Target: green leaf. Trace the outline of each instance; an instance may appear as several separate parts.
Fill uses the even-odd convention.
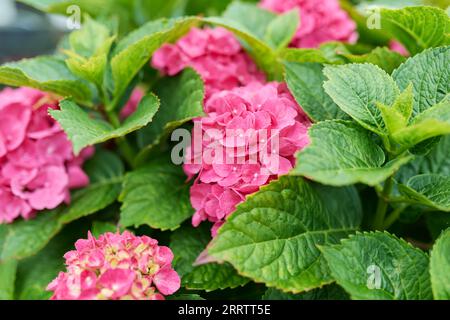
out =
[[[94,83],[102,87],[105,72],[107,67],[109,53],[112,45],[115,39],[115,36],[110,36],[110,31],[106,26],[87,17],[86,21],[83,23],[83,27],[79,30],[71,33],[68,38],[70,49],[64,51],[68,57],[66,61],[67,66],[73,73]],[[95,33],[95,37],[91,36]]]
[[[242,25],[246,29],[252,32],[252,34],[260,40],[267,40],[266,38],[269,26],[276,20],[280,20],[276,14],[274,13],[259,7],[256,4],[246,3],[235,1],[228,6],[222,16],[224,18],[231,21],[234,21]],[[283,18],[294,19],[290,15]],[[292,29],[288,29],[285,33],[289,34]],[[279,21],[276,24],[283,23],[283,21]],[[271,28],[278,27],[275,25]]]
[[[334,277],[339,285],[343,287],[350,294],[353,299],[414,300],[431,299],[432,295],[428,270],[429,260],[425,253],[396,237],[387,233],[376,232],[374,233],[360,233],[342,241],[339,245],[320,247],[322,251]]]
[[[405,90],[412,82],[414,89],[414,105],[413,118],[429,108],[441,102],[450,91],[450,70],[448,67],[448,61],[450,61],[450,46],[438,48],[427,50],[409,59],[403,64],[393,73],[393,77],[401,90]]]
[[[169,230],[173,230],[179,227],[182,222],[187,219],[193,214],[193,210],[190,204],[189,193],[189,186],[186,182],[186,176],[181,168],[172,164],[170,158],[166,157],[162,159],[155,159],[153,162],[142,168],[131,172],[126,175],[123,185],[123,190],[119,200],[122,202],[120,224],[125,227],[134,226],[147,225],[154,229]]]
[[[445,11],[437,8],[429,7],[419,6],[417,7],[408,7],[396,10],[382,8],[380,12],[381,16],[381,25],[382,29],[387,31],[391,34],[404,45],[412,56],[426,49],[450,44],[450,21]]]
[[[266,73],[269,79],[280,80],[283,76],[283,67],[275,51],[268,45],[264,41],[259,39],[257,35],[254,34],[254,30],[247,29],[242,23],[225,18],[216,17],[202,19],[203,22],[226,28],[235,34],[242,41],[245,48],[260,69]]]
[[[50,298],[52,293],[45,289],[51,281],[56,278],[59,272],[64,271],[64,255],[67,251],[72,250],[76,241],[81,238],[86,238],[88,230],[87,227],[89,225],[82,221],[77,222],[66,227],[54,238],[38,253],[19,262],[17,273],[15,299],[24,300],[45,300]]]
[[[138,158],[144,157],[151,149],[168,137],[173,130],[185,123],[197,117],[203,116],[204,85],[202,79],[193,69],[187,68],[179,75],[175,77],[165,77],[153,87],[161,102],[160,111],[156,114],[152,123],[138,132],[138,145],[142,148],[146,147]]]
[[[14,86],[23,86],[35,88],[44,91],[52,92],[65,97],[71,96],[76,100],[86,105],[91,105],[93,94],[91,89],[87,82],[79,78],[72,74],[63,61],[51,56],[43,56],[31,59],[26,59],[15,62],[5,64],[0,67],[0,83],[5,85]]]
[[[0,300],[14,300],[14,290],[16,277],[17,261],[11,260],[12,261],[0,262]]]
[[[267,42],[274,48],[278,50],[282,49],[288,46],[295,34],[300,23],[300,17],[298,9],[294,9],[287,12],[276,17],[268,26],[264,37]]]
[[[409,148],[429,139],[443,135],[450,134],[450,95],[446,99],[437,105],[426,110],[417,116],[409,126],[399,131],[394,133],[392,137],[394,141]]]
[[[326,66],[323,73],[330,79],[324,83],[325,90],[339,107],[353,118],[363,127],[380,135],[385,135],[387,131],[380,111],[376,106],[376,102],[389,106],[393,104],[399,93],[399,89],[391,77],[384,71],[375,65],[367,64],[351,64],[342,66]]]
[[[220,289],[234,288],[242,286],[249,282],[249,279],[239,276],[234,268],[229,264],[224,264],[210,263],[198,266],[193,265],[199,255],[203,252],[211,239],[211,235],[209,229],[204,226],[195,229],[190,226],[187,227],[183,227],[175,231],[171,236],[171,241],[170,246],[175,256],[174,267],[182,279],[182,285],[189,289],[212,291]]]
[[[111,60],[112,76],[114,83],[114,94],[115,100],[111,106],[107,109],[113,109],[117,104],[131,82],[141,69],[148,61],[154,52],[164,43],[174,41],[183,35],[198,22],[198,18],[181,18],[179,19],[163,19],[149,22],[138,29],[132,32],[120,41],[113,52]]]
[[[435,299],[440,300],[450,300],[450,254],[450,228],[447,228],[441,235],[438,239],[433,247],[430,257],[430,265],[431,283],[433,294]]]
[[[107,152],[97,152],[94,158],[86,164],[86,170],[90,175],[91,179],[91,184],[85,189],[81,189],[73,193],[70,206],[66,207],[61,207],[51,211],[40,212],[35,218],[28,221],[21,220],[8,225],[0,225],[0,262],[12,259],[22,259],[32,255],[40,250],[62,229],[64,225],[82,217],[96,212],[106,207],[115,201],[120,191],[120,177],[123,173],[123,167],[120,161],[114,154]],[[96,172],[96,175],[91,175],[92,171]]]
[[[354,63],[370,63],[378,66],[389,74],[390,74],[403,63],[406,59],[405,57],[398,53],[390,50],[384,47],[378,47],[370,52],[366,54],[361,55],[349,54],[342,54],[349,62]]]
[[[318,182],[329,185],[340,186],[362,183],[372,186],[374,186],[382,182],[397,171],[401,166],[411,160],[411,156],[401,157],[385,164],[386,159],[383,150],[373,140],[369,132],[352,122],[339,120],[321,122],[310,127],[309,135],[312,141],[310,145],[297,154],[297,165],[291,173],[295,175],[301,175]]]
[[[288,293],[272,288],[268,288],[264,295],[263,294],[262,300],[348,300],[349,296],[342,288],[335,284],[330,284],[332,285],[327,285],[321,288],[315,289],[308,292],[297,294]]]
[[[441,211],[450,212],[450,177],[448,176],[433,174],[426,174],[413,177],[408,181],[407,185],[399,185],[399,191],[412,201],[422,204]]]
[[[103,234],[107,232],[116,232],[118,228],[115,224],[108,222],[98,221],[94,221],[92,224],[92,228],[91,230],[92,234],[94,237],[98,237]]]
[[[315,121],[338,119],[344,119],[348,117],[333,101],[325,92],[323,88],[323,84],[326,79],[323,73],[323,65],[316,63],[292,63],[286,62],[285,67],[286,72],[285,79],[287,84],[291,92],[299,104],[309,117]]]
[[[114,128],[109,124],[103,121],[92,119],[89,114],[73,102],[69,100],[64,100],[60,102],[60,110],[53,110],[49,111],[50,115],[60,124],[73,144],[74,151],[77,155],[84,147],[107,141],[111,139],[124,136],[131,132],[135,131],[151,122],[159,107],[159,102],[156,96],[151,93],[145,96],[139,104],[136,111],[129,117],[125,121],[120,127]]]
[[[413,90],[411,84],[407,89],[400,94],[392,106],[386,106],[377,102],[376,106],[380,109],[382,117],[387,129],[388,133],[391,134],[395,133],[407,127],[413,110]]]
[[[269,286],[296,293],[313,289],[332,282],[327,265],[316,245],[337,243],[340,239],[357,230],[362,218],[361,204],[356,190],[352,188],[333,188],[306,182],[303,178],[284,176],[277,180],[261,188],[259,192],[247,197],[246,201],[240,205],[219,230],[218,235],[214,238],[208,251],[212,257],[229,262],[238,270],[239,274],[250,278],[257,282],[262,282]]]

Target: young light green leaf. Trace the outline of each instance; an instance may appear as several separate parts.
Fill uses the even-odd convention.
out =
[[[407,185],[399,185],[399,191],[411,200],[438,210],[443,211],[450,212],[450,177],[448,176],[433,174],[426,174],[413,177],[408,181]]]
[[[279,50],[288,46],[295,34],[300,23],[300,18],[298,9],[294,9],[278,16],[270,22],[267,28],[264,38],[271,46],[277,50]]]
[[[331,284],[323,287],[306,292],[298,294],[287,293],[273,288],[268,288],[264,295],[263,294],[262,300],[349,300],[349,296],[342,288],[335,284]]]
[[[403,63],[406,59],[405,57],[398,53],[390,50],[384,47],[378,47],[370,52],[366,54],[361,55],[349,54],[342,54],[349,62],[354,63],[370,63],[378,66],[389,74],[390,74]]]
[[[286,82],[291,92],[299,104],[309,117],[315,121],[319,121],[337,119],[343,119],[348,118],[347,114],[342,111],[325,92],[323,88],[323,84],[326,79],[323,73],[323,65],[316,63],[290,63],[288,62],[284,64],[286,72],[285,77]]]
[[[231,3],[226,9],[222,16],[224,18],[239,23],[248,30],[252,32],[259,40],[264,40],[268,30],[269,25],[278,17],[275,13],[269,11],[261,8],[254,4],[236,1]]]
[[[120,177],[123,173],[123,166],[119,159],[114,154],[107,152],[98,152],[86,165],[86,170],[89,174],[92,183],[87,188],[75,192],[71,201],[71,205],[67,207],[61,207],[51,211],[39,213],[36,218],[27,221],[21,220],[8,225],[0,225],[0,262],[12,259],[22,259],[31,256],[40,250],[62,229],[64,225],[82,217],[96,212],[106,207],[115,201],[120,191]],[[95,175],[91,174],[95,171]]]
[[[114,224],[109,222],[98,221],[94,221],[92,224],[91,232],[94,237],[97,237],[104,233],[109,232],[116,232],[118,229],[117,225]]]
[[[380,109],[382,116],[383,120],[385,124],[389,134],[395,133],[407,127],[413,110],[413,90],[411,85],[406,90],[399,95],[396,100],[392,106],[386,106],[377,102],[376,106]]]
[[[52,92],[65,97],[71,96],[76,100],[86,105],[91,105],[92,101],[93,93],[88,83],[72,74],[63,61],[57,58],[49,56],[42,56],[31,59],[26,59],[15,62],[5,64],[0,67],[0,83],[12,86],[23,86],[35,88],[44,91]]]
[[[309,132],[309,135],[312,141],[310,145],[297,154],[297,165],[291,173],[294,175],[301,175],[318,182],[328,185],[339,186],[350,185],[356,183],[362,183],[373,186],[385,180],[399,169],[404,164],[411,160],[411,157],[401,157],[395,160],[385,164],[385,155],[383,151],[373,140],[368,132],[356,124],[349,121],[336,120],[321,122],[312,126]]]
[[[445,11],[438,8],[421,6],[415,7],[407,7],[395,10],[389,9],[381,9],[381,28],[390,33],[405,46],[412,56],[426,49],[450,44],[450,20]]]
[[[72,32],[69,36],[68,41],[71,49],[64,51],[68,57],[66,63],[69,69],[75,74],[100,86],[103,84],[103,80],[108,61],[108,56],[112,45],[115,39],[115,36],[111,36],[108,28],[104,25],[86,17],[83,27],[80,30]],[[95,37],[91,36],[95,34]]]
[[[211,239],[210,229],[204,226],[195,229],[190,226],[188,227],[183,227],[175,231],[171,236],[170,246],[175,256],[174,267],[182,279],[182,285],[189,289],[212,291],[220,289],[235,288],[244,285],[249,282],[249,279],[239,276],[234,268],[227,263],[222,264],[210,263],[198,266],[193,265],[198,256],[204,251]]]
[[[394,133],[392,137],[394,141],[408,148],[412,147],[426,140],[443,135],[450,134],[450,95],[440,103],[435,106],[428,109],[423,112],[416,117],[411,124],[411,125],[401,130]]]
[[[427,50],[409,59],[396,70],[393,72],[393,77],[401,90],[405,90],[412,82],[414,90],[414,103],[413,118],[429,108],[441,102],[450,91],[450,68],[448,68],[448,61],[450,61],[450,46],[437,48]]]
[[[118,43],[113,53],[111,60],[112,76],[114,83],[114,94],[115,100],[112,105],[107,107],[110,109],[114,108],[121,98],[130,83],[140,70],[148,61],[154,52],[164,43],[174,41],[183,35],[192,27],[199,22],[197,18],[181,18],[179,19],[162,19],[149,22],[138,29],[132,32]]]
[[[138,144],[141,148],[145,148],[138,157],[138,160],[143,157],[154,147],[169,136],[173,130],[196,117],[204,116],[203,106],[204,94],[204,87],[202,79],[193,69],[188,68],[179,75],[175,77],[166,77],[156,84],[154,89],[161,102],[160,111],[156,114],[152,123],[138,132]]]
[[[389,106],[393,104],[399,93],[399,89],[391,77],[384,71],[375,65],[367,64],[351,64],[340,66],[326,66],[323,73],[330,79],[324,83],[325,90],[339,107],[353,118],[363,127],[380,135],[386,135],[387,131],[384,124],[380,110],[376,106],[376,102]]]
[[[431,299],[432,295],[429,274],[429,260],[427,254],[396,237],[387,233],[376,232],[374,233],[360,233],[342,241],[340,245],[324,246],[320,248],[337,283],[345,289],[351,295],[352,299],[412,300],[419,299]]]
[[[77,155],[84,147],[107,141],[111,139],[124,136],[131,132],[135,131],[151,122],[159,107],[159,102],[157,97],[151,93],[145,96],[139,104],[136,111],[121,124],[119,128],[114,128],[109,124],[103,121],[91,118],[88,113],[81,108],[72,101],[68,100],[64,100],[60,102],[60,110],[53,110],[49,111],[50,115],[60,124],[73,144],[74,151]]]
[[[262,282],[269,286],[296,293],[313,289],[333,281],[323,258],[316,246],[337,243],[340,239],[357,230],[362,218],[362,210],[358,194],[354,188],[333,188],[307,182],[301,177],[284,176],[264,187],[258,192],[248,197],[227,220],[219,230],[219,234],[214,238],[208,251],[212,257],[229,262],[237,269],[240,274],[250,278],[257,282]]]
[[[173,230],[179,227],[182,222],[190,217],[193,213],[189,198],[189,186],[186,182],[186,177],[181,168],[172,164],[170,158],[165,157],[162,159],[156,159],[151,163],[145,167],[131,172],[126,175],[123,185],[123,190],[119,199],[122,203],[121,212],[120,225],[124,227],[133,226],[147,225],[154,229],[169,230]]]
[[[0,262],[0,300],[14,300],[14,292],[16,276],[17,261],[13,260],[9,260],[11,261]]]
[[[440,300],[450,300],[450,253],[450,227],[443,232],[434,245],[430,257],[430,265],[431,283],[433,294],[435,299]]]

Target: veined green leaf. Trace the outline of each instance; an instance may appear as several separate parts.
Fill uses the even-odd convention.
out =
[[[17,62],[8,63],[0,66],[0,83],[12,86],[23,86],[35,88],[44,91],[51,92],[66,97],[72,97],[76,100],[86,105],[92,105],[93,93],[88,83],[72,74],[63,61],[57,58],[49,56],[43,56],[31,59],[24,59]]]
[[[322,246],[321,248],[333,276],[337,282],[341,286],[349,293],[353,299],[413,300],[418,299],[431,299],[432,295],[429,274],[429,260],[427,254],[396,237],[387,233],[377,232],[373,233],[360,233],[342,241],[340,245]]]
[[[380,103],[390,106],[394,103],[399,93],[399,89],[391,77],[384,71],[375,65],[369,64],[350,64],[341,66],[326,66],[323,73],[330,79],[324,83],[325,90],[339,107],[353,118],[363,127],[380,135],[386,135],[387,131],[380,111],[375,104]]]
[[[420,204],[422,204],[441,211],[450,212],[450,177],[448,176],[433,174],[426,174],[420,175],[411,178],[406,185],[399,185],[400,192],[412,200]]]
[[[60,110],[53,110],[49,111],[50,115],[60,124],[73,144],[74,151],[77,155],[84,147],[107,141],[111,139],[121,137],[146,125],[152,120],[159,107],[159,102],[156,96],[151,93],[145,96],[139,104],[136,111],[121,124],[119,128],[114,128],[109,124],[103,121],[92,119],[89,114],[73,102],[69,100],[64,100],[60,102]]]
[[[450,228],[447,228],[441,235],[436,242],[431,252],[430,261],[430,265],[431,283],[433,294],[435,299],[442,300],[450,300],[450,254]]]
[[[208,251],[212,257],[229,262],[243,275],[257,282],[262,282],[269,286],[296,293],[313,289],[333,282],[325,262],[317,247],[319,245],[336,243],[342,238],[358,229],[362,216],[361,204],[356,190],[352,188],[332,188],[310,183],[299,177],[285,176],[263,187],[259,192],[247,197],[246,201],[238,206],[236,210],[219,230],[218,235],[214,238]]]
[[[321,122],[312,126],[309,132],[309,135],[312,141],[310,145],[297,154],[297,165],[291,173],[294,175],[301,175],[324,184],[338,186],[350,185],[358,182],[373,186],[384,181],[398,170],[403,165],[413,158],[409,156],[401,157],[385,164],[386,160],[384,152],[373,140],[368,132],[353,122],[340,120],[330,121]]]
[[[14,292],[16,276],[17,261],[13,260],[8,261],[0,262],[0,300],[14,300]]]

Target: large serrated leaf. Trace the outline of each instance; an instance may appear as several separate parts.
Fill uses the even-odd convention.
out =
[[[170,158],[164,156],[162,159],[154,160],[146,166],[131,172],[126,175],[123,185],[123,190],[119,200],[122,202],[120,224],[125,227],[130,226],[134,226],[147,225],[153,228],[164,230],[173,230],[179,227],[182,222],[187,219],[193,214],[193,210],[190,204],[189,193],[189,185],[186,181],[186,176],[181,168],[172,164]]]
[[[353,122],[340,120],[326,121],[313,125],[309,131],[309,135],[312,141],[310,145],[297,154],[297,164],[291,174],[296,175],[301,175],[324,184],[338,186],[350,185],[358,182],[373,186],[384,181],[393,174],[404,164],[411,160],[410,156],[401,157],[385,164],[385,155],[382,149],[373,140],[368,132]]]
[[[150,93],[145,96],[139,104],[136,111],[129,117],[117,128],[113,128],[110,124],[103,121],[92,119],[87,112],[86,112],[72,101],[68,100],[64,100],[60,102],[60,110],[50,110],[49,113],[62,127],[73,144],[74,151],[77,155],[84,147],[107,141],[111,139],[121,137],[131,132],[135,131],[151,122],[159,107],[159,102],[157,97]]]
[[[205,249],[211,239],[210,231],[205,225],[194,229],[191,225],[177,230],[171,236],[171,241],[170,246],[174,254],[174,267],[182,279],[182,283],[186,288],[190,289],[212,291],[219,289],[226,289],[239,287],[248,283],[249,279],[239,276],[234,268],[227,263],[224,264],[210,263],[194,267],[194,263],[198,257]]]
[[[285,75],[286,82],[291,92],[301,107],[314,121],[318,121],[338,119],[344,119],[348,118],[347,114],[341,110],[325,92],[323,88],[323,84],[326,79],[323,73],[323,65],[316,63],[285,63],[286,77]]]
[[[14,292],[16,276],[17,261],[13,260],[9,260],[11,261],[0,262],[0,300],[14,300]]]
[[[399,191],[411,200],[419,204],[422,204],[435,209],[442,211],[450,212],[450,176],[439,175],[435,174],[425,174],[423,175],[419,175],[411,178],[406,185],[399,185]]]
[[[450,228],[447,228],[441,235],[436,242],[431,252],[430,259],[430,265],[431,283],[433,294],[435,299],[442,300],[450,300]]]
[[[393,77],[401,90],[404,90],[412,83],[414,91],[414,102],[413,117],[414,117],[431,107],[441,102],[450,91],[450,69],[448,66],[450,59],[450,46],[427,50],[409,59],[396,70],[393,72]]]
[[[332,285],[327,285],[321,288],[315,289],[308,292],[297,294],[288,293],[272,288],[268,288],[264,295],[263,294],[262,300],[348,300],[349,296],[342,288],[335,284],[330,284]]]
[[[284,176],[268,185],[246,199],[227,220],[210,246],[208,251],[214,258],[231,263],[239,273],[256,281],[265,283],[268,287],[275,287],[284,291],[299,292],[310,290],[332,282],[328,268],[316,245],[333,244],[358,229],[362,216],[361,204],[356,190],[352,188],[332,188],[306,182],[303,178]]]
[[[370,63],[378,66],[389,74],[390,74],[403,63],[406,59],[405,57],[398,53],[390,50],[384,47],[379,47],[366,54],[361,55],[349,54],[343,54],[341,55],[350,61],[350,62],[355,63]]]
[[[383,70],[376,66],[371,64],[349,64],[341,66],[327,66],[324,70],[324,74],[330,79],[324,83],[325,90],[339,107],[353,118],[363,127],[380,135],[385,135],[387,132],[380,110],[377,108],[376,103],[381,103],[388,106],[392,105],[399,94],[399,90],[393,79]]]
[[[31,59],[26,59],[16,62],[8,63],[0,66],[0,83],[12,86],[23,86],[35,88],[43,91],[52,92],[65,97],[72,97],[76,100],[86,105],[92,105],[93,93],[88,83],[72,74],[63,61],[57,58],[49,56],[43,56]]]
[[[412,56],[426,49],[450,44],[450,20],[445,11],[437,8],[421,6],[419,7],[408,7],[396,10],[386,9],[381,9],[380,13],[381,17],[381,27],[390,33],[405,46]]]
[[[425,253],[402,240],[387,233],[376,232],[359,234],[352,236],[348,239],[343,240],[339,245],[320,247],[322,251],[334,277],[339,285],[343,287],[350,294],[353,299],[413,300],[418,299],[432,299],[429,275],[429,259]]]

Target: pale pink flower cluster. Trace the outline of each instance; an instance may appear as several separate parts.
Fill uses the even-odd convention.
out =
[[[146,236],[136,236],[126,230],[123,234],[107,232],[96,239],[89,232],[88,239],[80,239],[75,244],[76,250],[67,252],[64,256],[66,260],[67,272],[62,272],[48,285],[47,290],[55,292],[51,299],[56,300],[116,300],[120,299],[147,300],[163,300],[165,295],[171,295],[180,288],[180,278],[171,265],[173,258],[173,252],[167,247],[158,245],[158,241]]]
[[[72,151],[72,145],[60,127],[48,114],[48,108],[57,108],[57,104],[47,95],[37,90],[26,88],[13,89],[7,88],[0,92],[0,223],[10,223],[18,217],[29,219],[38,211],[46,209],[52,209],[64,202],[69,202],[70,198],[69,189],[86,186],[90,181],[81,167],[85,159],[92,153],[94,149],[87,149],[80,156],[75,157]]]
[[[229,214],[235,210],[236,205],[243,201],[246,195],[256,192],[263,185],[292,169],[294,162],[294,153],[308,144],[309,140],[307,132],[311,122],[288,91],[285,85],[274,82],[263,84],[255,82],[246,86],[216,93],[204,104],[207,116],[194,120],[194,128],[201,128],[200,140],[195,132],[192,144],[187,151],[188,158],[184,165],[184,169],[189,178],[198,175],[191,189],[191,202],[196,211],[192,219],[193,226],[197,226],[203,221],[207,220],[214,223],[212,231],[213,236]]]
[[[179,40],[174,44],[166,44],[156,51],[152,59],[152,66],[160,71],[164,74],[171,76],[175,75],[187,67],[191,67],[199,73],[205,82],[206,99],[216,92],[223,90],[227,90],[256,81],[264,81],[265,77],[263,73],[259,71],[254,63],[250,58],[243,50],[240,44],[232,33],[223,28],[206,28],[204,29],[192,28],[190,32]]]
[[[339,0],[261,0],[260,5],[264,8],[280,14],[298,7],[300,14],[300,26],[291,44],[292,47],[305,48],[315,48],[325,42],[334,41],[340,41],[353,43],[357,40],[358,36],[355,23],[344,10],[340,7]]]

